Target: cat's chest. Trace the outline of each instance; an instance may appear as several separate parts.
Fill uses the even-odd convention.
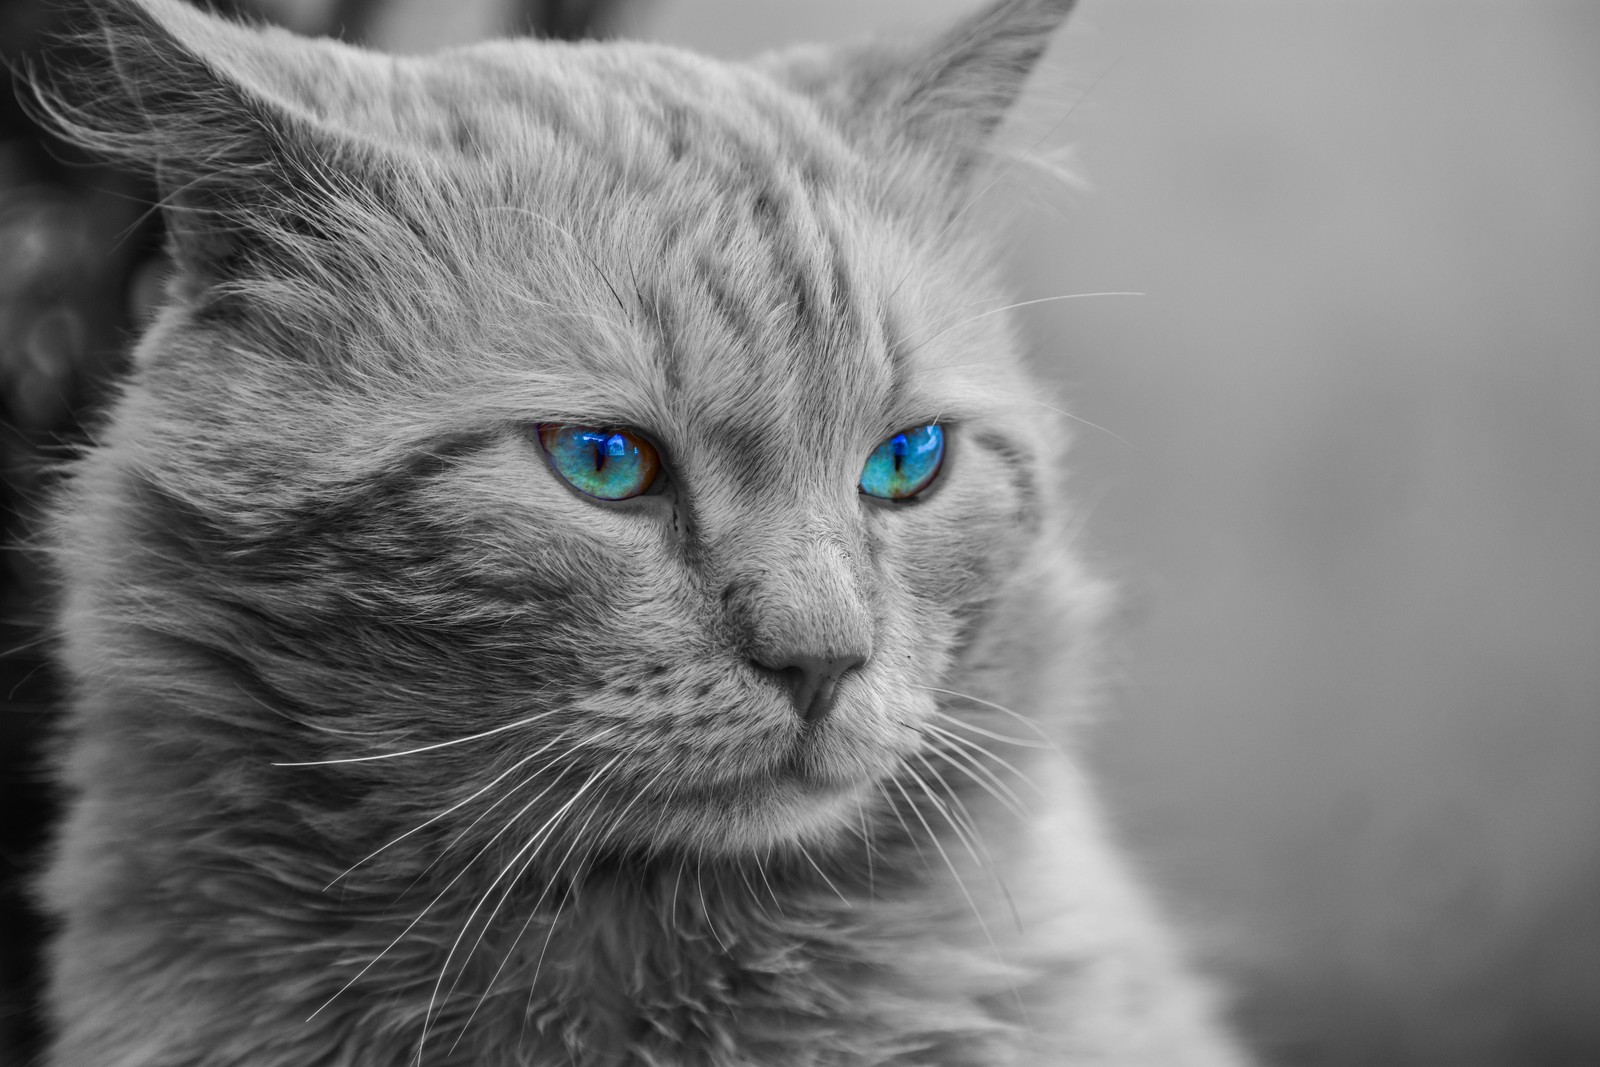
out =
[[[862,932],[872,925],[864,913],[840,916],[735,914],[716,918],[681,912],[670,927],[657,915],[605,914],[602,908],[523,938],[492,982],[475,1019],[464,1028],[459,1047],[474,1049],[472,1063],[607,1065],[665,1063],[826,1067],[833,1064],[994,1063],[1011,1029],[980,987],[965,989],[947,982],[962,951],[932,933],[897,946]]]
[[[689,1054],[695,1063],[764,1062],[814,1062],[810,1056],[797,1059],[770,1044],[780,1030],[792,1030],[796,1014],[830,1016],[846,979],[837,950],[827,951],[832,923],[796,923],[778,916],[756,918],[740,913],[711,918],[698,908],[682,908],[669,915],[612,908],[590,901],[584,912],[522,945],[516,967],[508,967],[497,984],[498,998],[520,996],[527,1023],[518,1018],[519,1030],[539,1035],[539,1043],[581,1064],[649,1062],[651,1052]]]

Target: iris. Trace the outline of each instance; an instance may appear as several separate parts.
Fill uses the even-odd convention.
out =
[[[893,500],[904,500],[915,496],[932,484],[940,469],[944,452],[944,434],[939,424],[926,424],[896,433],[878,445],[865,461],[859,484],[861,491],[871,496]]]
[[[655,448],[640,435],[627,429],[610,429],[542,423],[538,428],[538,437],[552,467],[558,475],[581,492],[602,500],[621,500],[640,495],[649,490],[659,474],[661,463]]]

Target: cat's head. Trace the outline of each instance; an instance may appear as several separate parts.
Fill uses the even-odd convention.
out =
[[[69,660],[112,687],[159,696],[179,750],[228,779],[234,798],[316,782],[417,820],[451,809],[484,836],[520,818],[529,834],[732,851],[821,836],[857,819],[857,804],[926,748],[941,689],[956,688],[983,640],[1027,643],[1026,619],[991,625],[1040,541],[1061,431],[1022,371],[986,242],[966,210],[994,173],[985,144],[1069,3],[1003,0],[928,42],[778,53],[747,65],[717,63],[663,47],[503,41],[411,60],[225,23],[166,0],[110,5],[97,92],[51,107],[80,140],[153,164],[163,190],[175,268],[169,302],[139,345],[134,375],[81,476],[61,537],[71,577]]]

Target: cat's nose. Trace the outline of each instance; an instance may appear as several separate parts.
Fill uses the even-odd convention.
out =
[[[777,676],[789,689],[796,712],[807,723],[819,723],[831,712],[839,680],[849,671],[861,667],[866,659],[857,653],[829,656],[796,653],[785,657],[782,662],[759,662],[760,666]]]

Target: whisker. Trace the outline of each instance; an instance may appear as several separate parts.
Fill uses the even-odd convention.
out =
[[[494,889],[509,872],[521,862],[522,858],[546,839],[556,824],[603,774],[623,758],[619,753],[601,770],[591,775],[585,782],[519,849],[488,885],[464,921],[461,930],[448,951],[433,989],[426,1009],[417,1055],[420,1063],[440,990],[449,967],[475,918]],[[511,879],[496,904],[496,909],[514,887],[516,879]],[[530,801],[507,825],[514,823],[534,802]]]
[[[446,817],[481,796],[507,777],[565,739],[567,735],[563,734],[516,762],[469,796],[431,817],[424,822],[389,841],[353,864],[324,887],[324,892],[358,868],[397,843]],[[509,796],[517,790],[508,790],[501,799]],[[478,820],[474,820],[467,829],[476,824]],[[537,777],[537,773],[526,780]],[[491,805],[484,814],[495,806]]]
[[[729,949],[717,929],[705,896],[703,881],[703,870],[704,858],[703,854],[697,857],[697,889],[706,925],[726,957],[729,953]]]
[[[869,901],[875,901],[875,876],[874,863],[876,850],[862,799],[858,794],[856,801],[861,836],[863,841],[868,880]]]
[[[748,872],[742,862],[735,861],[734,866],[751,900],[767,919],[771,917],[764,904],[760,901],[748,876]]]
[[[678,892],[683,871],[683,862],[680,857],[675,874],[673,891],[669,908],[668,914],[676,922]]]
[[[522,938],[549,893],[550,883],[547,882],[536,900],[527,910],[527,917],[508,947],[493,975],[489,978],[472,1011],[468,1016],[449,1051],[452,1054],[485,1002],[487,997],[492,991],[496,982],[509,962]],[[572,840],[563,856],[554,866],[554,870],[559,871],[564,868],[579,844],[584,840],[584,835],[588,827],[600,810],[599,804],[591,807],[589,814],[573,835]],[[537,859],[537,851],[530,855],[516,875],[508,885],[508,891],[526,872]],[[466,959],[477,951],[478,943],[480,945],[488,927],[486,922],[484,929],[479,936],[478,941],[468,953]],[[446,1002],[453,996],[464,970],[446,994],[445,998]],[[537,969],[533,980],[536,985]],[[498,902],[495,909],[498,910]],[[568,889],[570,893],[570,884]]]
[[[949,740],[986,757],[1008,770],[1020,780],[1041,796],[1046,796],[1043,790],[1027,775],[1008,761],[973,741],[941,729],[941,734]],[[937,729],[931,724],[923,724],[930,729]]]
[[[796,839],[795,843],[801,854],[829,888],[837,895],[847,908],[854,908],[853,903],[843,894],[812,857],[801,841]]]
[[[1068,419],[1079,423],[1090,428],[1106,434],[1131,449],[1137,449],[1130,441],[1113,431],[1101,425],[1050,404],[1035,397],[1021,397],[1026,401],[1046,408]]]
[[[876,788],[886,802],[908,841],[912,844],[925,869],[931,872],[932,868],[917,839],[906,822],[896,803],[880,782]]]
[[[539,851],[536,846],[517,866],[516,873],[506,881],[506,886],[486,917],[472,946],[463,956],[463,963],[449,989],[445,993],[440,1008],[441,1013],[454,996],[466,974],[468,961],[477,952],[505,901],[518,883],[537,860]],[[458,1031],[447,1054],[454,1052],[487,997],[500,973],[499,967],[487,982],[472,1010]],[[472,919],[470,914],[462,928],[461,937],[470,929]],[[441,983],[451,959],[447,956],[440,975]],[[509,950],[501,964],[502,969],[510,954]],[[426,1020],[424,1026],[424,1041],[427,1027]],[[493,882],[485,895],[493,889]],[[534,912],[530,909],[529,920]]]
[[[978,840],[978,827],[971,822],[971,814],[963,810],[964,821],[955,816],[954,811],[940,799],[922,775],[914,774],[923,791],[955,833],[955,837],[979,867],[988,867],[994,857],[989,856],[989,849],[983,848]],[[935,777],[949,794],[950,785],[919,752],[916,759]],[[954,793],[950,793],[950,797],[954,798]]]
[[[569,881],[548,928],[529,983],[528,996],[519,1033],[519,1049],[525,1036],[527,1021],[532,1013],[532,1006],[539,976],[557,925],[572,891],[572,882]],[[605,836],[609,838],[635,803],[650,792],[671,767],[663,767],[644,786],[637,790],[627,804],[613,816]],[[502,961],[502,968],[526,932],[537,910],[543,903],[549,888],[548,884],[532,908]],[[581,839],[590,819],[600,810],[597,806],[574,837],[574,844]],[[565,865],[573,850],[570,846],[558,867]]]
[[[905,792],[903,784],[896,778],[893,782],[906,798],[917,818],[921,823],[949,869],[981,930],[999,962],[1004,966],[1007,961],[974,899],[942,844],[927,822],[920,810]],[[913,778],[936,807],[944,810],[928,783],[919,776],[913,774]],[[1013,996],[1024,1019],[1028,1013],[1014,981],[1007,977]]]
[[[955,817],[956,813],[942,800],[930,792],[930,797],[946,818],[975,863],[984,866],[992,863],[992,857],[981,845],[979,832],[969,812],[950,788],[948,783],[922,754],[918,753],[914,757],[937,781],[949,799],[960,806],[959,819]]]
[[[1024,748],[1048,751],[1056,751],[1056,746],[1039,741],[1002,734],[977,725],[935,707],[932,712],[938,717],[968,731],[992,740]]]
[[[439,903],[466,873],[468,869],[492,847],[496,841],[508,831],[520,817],[560,782],[566,773],[564,769],[549,785],[514,814],[464,863],[460,869],[431,901],[427,903],[413,920],[383,949],[356,974],[325,1001],[307,1018],[308,1022],[346,991],[389,952],[417,926],[433,907]],[[592,736],[573,746],[574,750],[601,739],[608,733],[620,728],[619,726]],[[518,788],[537,777],[537,773],[518,784]],[[445,853],[462,837],[458,834],[451,844],[446,846]],[[474,825],[486,815],[487,811],[476,819],[469,826]],[[540,773],[554,763],[541,769]],[[429,867],[438,861],[438,856]],[[507,796],[516,790],[508,791]]]
[[[939,693],[967,700],[1007,715],[1011,717],[1039,736],[1053,750],[1060,752],[1060,746],[1035,721],[1007,707],[973,695],[939,687],[927,686],[916,686],[925,691]]]
[[[473,946],[463,955],[464,965],[442,1000],[447,1003],[452,998],[465,972],[465,961],[470,959],[477,951],[488,931],[494,916],[519,881],[539,858],[539,847],[534,847],[521,862],[515,875],[510,878],[500,896],[480,930]],[[529,844],[546,842],[554,835],[559,819],[577,798],[576,794],[530,840]],[[592,820],[598,809],[593,807],[574,837],[562,859],[551,868],[555,871],[560,871],[581,840],[583,832]],[[512,954],[516,942],[514,938],[511,948],[507,951],[495,973],[490,979],[468,1019],[469,1024]],[[539,896],[529,908],[522,930],[525,930],[548,894],[551,882],[547,881]],[[463,934],[470,926],[470,917],[463,927]],[[458,1034],[457,1043],[462,1035]],[[462,1033],[466,1032],[464,1024]]]
[[[948,333],[977,321],[1015,309],[1047,303],[1101,297],[1145,297],[1148,293],[1136,291],[1105,291],[1063,294],[1015,302],[975,314],[938,329],[932,334],[914,342],[907,347],[904,342],[896,345],[894,351],[908,354],[934,341]]]
[[[625,805],[611,816],[608,826],[597,845],[602,845],[615,838],[616,832],[621,826],[627,814],[639,801],[647,796],[652,796],[655,786],[674,768],[669,765],[661,768],[643,785],[638,787]]]
[[[985,849],[980,856],[980,848],[976,838],[976,828],[958,819],[952,810],[933,790],[929,782],[923,776],[914,774],[914,778],[923,792],[939,811],[975,864],[980,868],[986,867],[990,858]],[[918,758],[931,772],[931,768],[919,754]],[[940,782],[948,791],[948,785],[940,777]]]
[[[929,723],[927,728],[933,732],[925,736],[935,752],[989,793],[998,802],[1020,820],[1027,820],[1026,807],[1021,800],[999,777],[968,753],[958,748],[951,747],[950,735]],[[958,764],[953,761],[958,757],[963,761]],[[985,776],[980,778],[975,771]]]
[[[583,739],[563,751],[504,792],[455,834],[413,880],[412,886],[436,865],[480,823],[503,803],[509,800],[524,787],[537,781],[547,772],[572,753],[596,743],[618,732],[622,727],[618,724]],[[554,780],[537,794],[522,810],[546,796],[565,775],[564,769]],[[562,734],[555,741],[563,741],[572,735]]]
[[[767,889],[771,900],[778,911],[780,916],[787,919],[787,914],[783,911],[781,903],[768,877],[766,866],[771,857],[771,851],[769,846],[765,859],[757,858],[756,869]]]
[[[537,990],[537,982],[556,928],[568,902],[572,898],[573,884],[570,880],[566,886],[549,925],[537,959],[533,976],[529,982],[528,998],[524,1009],[522,1029],[519,1035],[519,1045],[525,1033],[526,1022],[532,1011],[533,998]]]
[[[467,743],[523,727],[556,713],[557,708],[467,736],[393,753],[312,761],[276,762],[270,765],[280,767],[305,767],[360,763],[405,757]]]
[[[895,778],[890,780],[906,800],[917,820],[922,826],[928,838],[943,860],[983,932],[998,955],[999,951],[998,946],[990,935],[981,913],[960,874],[943,845],[899,779]],[[931,790],[919,776],[912,775],[913,780],[917,782],[928,796],[937,804],[937,800],[932,797]]]
[[[973,859],[989,874],[1004,899],[1018,934],[1024,932],[1021,918],[1013,897],[968,808],[947,780],[920,752],[916,758],[934,778],[955,809],[954,813],[930,793],[931,797],[964,842]],[[953,814],[959,814],[965,832],[958,826]]]
[[[538,796],[494,833],[443,888],[393,940],[347,982],[321,1005],[307,1019],[307,1023],[346,991],[414,929],[430,911],[466,873],[469,868],[503,835],[514,825],[517,817],[536,801]]]

